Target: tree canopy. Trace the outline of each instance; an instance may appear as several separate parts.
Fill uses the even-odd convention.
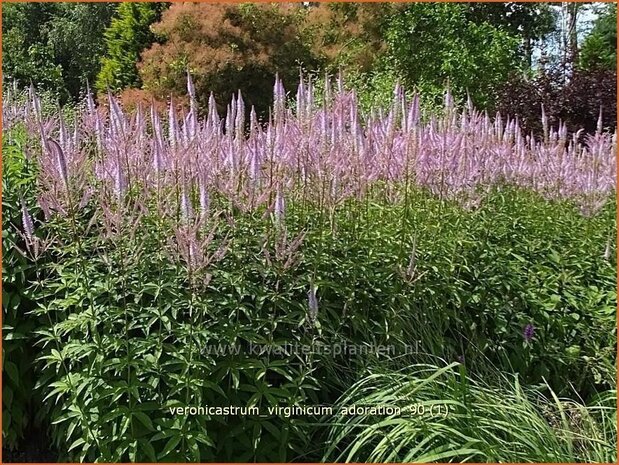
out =
[[[446,85],[458,100],[470,96],[477,107],[492,110],[510,104],[519,109],[528,102],[514,102],[516,96],[503,94],[511,89],[523,89],[549,78],[562,80],[554,84],[561,87],[570,79],[599,90],[594,107],[612,97],[609,87],[596,80],[616,72],[616,6],[571,8],[539,3],[498,2],[492,3],[304,3],[242,4],[126,2],[117,3],[8,3],[3,8],[3,75],[23,87],[31,83],[52,93],[62,102],[79,99],[88,80],[99,94],[108,90],[140,100],[166,99],[171,95],[185,97],[186,72],[192,73],[199,105],[204,108],[212,91],[219,102],[225,102],[240,88],[246,103],[264,114],[269,106],[274,78],[278,73],[289,91],[297,85],[300,70],[321,75],[343,72],[346,81],[357,90],[362,106],[389,103],[396,81],[408,89],[420,91],[424,105],[439,103]],[[591,33],[576,41],[578,14],[584,9],[597,14]],[[563,67],[561,73],[545,70],[551,64]],[[531,108],[527,111],[533,119],[538,110]]]
[[[156,40],[156,35],[151,29],[151,25],[160,19],[161,13],[168,5],[164,3],[156,2],[151,3],[125,2],[119,5],[118,9],[109,26],[105,31],[104,36],[106,51],[101,60],[101,69],[97,77],[96,86],[99,91],[105,91],[109,89],[115,91],[121,90],[127,87],[138,87],[141,83],[136,66],[139,60],[141,52]]]
[[[580,65],[585,68],[600,67],[608,69],[616,69],[617,43],[617,7],[616,2],[606,5],[605,10],[596,21],[592,30],[583,43],[580,55]]]
[[[87,81],[94,82],[99,69],[99,60],[105,48],[103,33],[110,22],[117,5],[110,3],[8,3],[3,6],[2,34],[3,73],[7,79],[16,80],[19,85],[25,86],[33,83],[40,87],[54,92],[62,102],[78,98]]]
[[[448,84],[455,94],[462,96],[469,92],[477,104],[486,105],[490,99],[493,83],[504,81],[511,70],[519,65],[517,50],[520,42],[514,35],[485,21],[476,23],[468,17],[469,10],[466,4],[445,3],[441,4],[419,3],[411,3],[402,7],[400,12],[392,17],[386,27],[385,38],[389,47],[388,62],[407,86],[419,88],[422,92],[431,95],[441,95]]]
[[[227,102],[232,94],[241,90],[247,105],[252,105],[264,112],[271,100],[274,77],[278,73],[290,90],[298,83],[299,67],[313,68],[318,66],[318,61],[300,35],[299,25],[304,15],[304,9],[298,5],[258,4],[233,5],[198,3],[173,4],[153,30],[163,38],[162,43],[156,43],[143,53],[139,73],[145,89],[162,98],[170,94],[183,95],[186,91],[186,71],[192,74],[199,103],[206,107],[210,92],[214,93],[218,102]]]

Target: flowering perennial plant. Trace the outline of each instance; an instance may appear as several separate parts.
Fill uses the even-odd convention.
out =
[[[111,94],[97,105],[90,92],[74,112],[48,110],[33,88],[24,96],[9,88],[3,104],[6,214],[3,218],[3,262],[10,305],[4,313],[8,349],[33,346],[31,362],[23,363],[13,354],[6,366],[30,366],[43,413],[49,419],[54,443],[72,461],[317,461],[325,458],[315,445],[327,437],[319,419],[172,416],[168,412],[202,405],[267,407],[333,403],[369,367],[459,359],[462,370],[488,370],[488,360],[521,374],[531,385],[547,379],[554,386],[577,385],[582,393],[613,384],[616,294],[614,221],[609,200],[615,191],[616,134],[599,131],[584,138],[547,125],[541,140],[523,133],[517,120],[477,112],[470,101],[460,109],[447,91],[441,112],[423,112],[419,97],[396,87],[390,106],[362,112],[354,90],[346,90],[342,78],[317,85],[302,78],[295,96],[287,95],[280,79],[275,80],[272,110],[267,121],[259,121],[253,108],[246,108],[241,93],[234,96],[221,116],[212,97],[207,108],[198,108],[193,82],[187,77],[189,105],[181,109],[172,98],[164,115],[153,107],[127,112]],[[418,340],[418,353],[390,359],[342,357],[322,351],[298,354],[287,349],[292,345],[314,347],[345,343],[403,348]],[[277,355],[261,357],[244,350],[218,354],[208,349],[220,346],[248,347],[266,345]],[[23,391],[16,370],[7,368],[13,393]],[[28,423],[20,416],[6,428]]]
[[[498,114],[493,118],[474,109],[470,101],[465,109],[457,110],[447,91],[442,115],[423,115],[417,94],[409,98],[398,85],[391,107],[362,114],[354,91],[346,91],[340,78],[334,91],[327,80],[320,98],[312,82],[301,81],[291,109],[286,106],[286,96],[281,80],[275,82],[273,111],[270,120],[261,125],[252,109],[246,110],[242,95],[234,95],[223,117],[219,115],[212,97],[205,117],[200,117],[191,80],[188,76],[190,107],[186,112],[178,111],[172,100],[165,120],[150,107],[126,115],[114,97],[109,96],[106,109],[96,106],[90,94],[71,128],[61,117],[43,117],[39,99],[31,89],[28,103],[19,105],[9,94],[2,111],[7,127],[22,121],[42,142],[40,154],[42,192],[40,202],[45,211],[65,215],[73,208],[83,207],[91,198],[104,210],[120,204],[129,192],[138,192],[145,209],[155,205],[169,215],[179,214],[184,221],[196,221],[207,214],[211,197],[217,195],[242,212],[269,209],[277,222],[285,221],[287,200],[315,203],[333,208],[351,198],[363,198],[378,182],[385,186],[388,201],[396,201],[406,194],[399,186],[424,188],[443,198],[460,199],[465,206],[476,206],[487,190],[494,186],[508,184],[531,189],[549,198],[575,199],[586,215],[596,212],[614,191],[616,174],[616,134],[598,132],[585,138],[584,144],[579,143],[579,134],[569,135],[565,126],[550,129],[544,119],[545,136],[540,140],[521,131],[518,121]]]

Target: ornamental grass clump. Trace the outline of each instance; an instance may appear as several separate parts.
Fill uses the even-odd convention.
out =
[[[446,366],[416,365],[397,372],[382,372],[375,368],[351,387],[336,404],[324,461],[388,463],[393,462],[498,462],[591,462],[610,463],[616,461],[616,390],[596,398],[588,405],[566,398],[560,398],[550,389],[547,398],[521,385],[517,377],[500,377],[501,390],[469,375],[458,362]],[[364,414],[347,415],[337,414],[352,406],[376,407],[383,406],[397,407],[401,412],[381,417]]]

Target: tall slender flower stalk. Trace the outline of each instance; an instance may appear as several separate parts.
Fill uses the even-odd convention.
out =
[[[404,88],[397,85],[389,108],[363,112],[354,91],[347,91],[340,75],[334,87],[327,77],[322,101],[316,101],[312,82],[301,77],[294,113],[287,107],[286,92],[280,79],[275,79],[273,108],[267,121],[259,122],[253,109],[249,112],[249,131],[245,130],[246,109],[242,94],[233,95],[224,119],[218,115],[214,98],[210,96],[207,116],[199,119],[195,87],[188,73],[189,112],[183,112],[170,100],[166,115],[160,115],[154,106],[128,114],[111,94],[108,99],[109,112],[99,111],[89,93],[72,132],[62,119],[45,118],[33,89],[27,102],[8,99],[5,114],[24,119],[34,138],[44,140],[40,163],[41,207],[49,214],[68,215],[87,204],[102,212],[111,209],[108,192],[113,192],[119,206],[128,192],[139,193],[143,205],[166,203],[166,210],[177,217],[172,223],[193,218],[195,212],[206,219],[214,199],[227,204],[229,213],[272,211],[277,224],[283,223],[286,213],[296,218],[299,206],[304,210],[315,204],[320,212],[318,222],[332,221],[334,210],[347,201],[368,203],[368,197],[381,192],[385,203],[398,203],[403,196],[402,238],[407,237],[411,193],[420,189],[434,193],[444,201],[456,200],[471,209],[491,188],[505,184],[531,190],[547,198],[574,200],[588,216],[600,210],[616,190],[616,133],[599,131],[583,138],[568,136],[565,126],[550,127],[544,113],[544,137],[539,139],[523,133],[516,119],[503,115],[490,116],[475,109],[471,101],[460,110],[447,90],[444,112],[423,120],[418,94],[408,98]],[[93,160],[85,149],[84,141],[97,140],[97,156]],[[131,215],[132,209],[119,209],[118,216]]]

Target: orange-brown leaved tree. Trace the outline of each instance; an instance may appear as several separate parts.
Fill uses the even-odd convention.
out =
[[[277,72],[288,90],[295,90],[298,82],[300,68],[307,70],[319,69],[321,64],[316,54],[311,52],[311,44],[302,33],[300,25],[307,14],[307,8],[299,4],[246,4],[240,5],[196,3],[174,4],[164,13],[160,22],[153,26],[154,31],[163,37],[163,43],[154,45],[143,53],[138,67],[144,90],[149,91],[156,98],[164,98],[168,95],[184,95],[186,91],[186,71],[190,72],[193,78],[198,102],[202,110],[206,109],[210,92],[213,92],[219,105],[225,104],[237,88],[241,90],[247,107],[254,105],[259,114],[264,116],[271,102],[274,79]]]

